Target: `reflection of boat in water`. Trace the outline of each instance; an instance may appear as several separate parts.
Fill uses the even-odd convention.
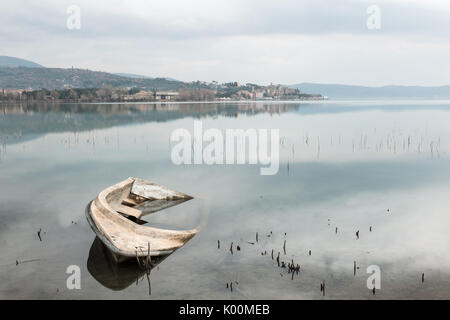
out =
[[[169,255],[152,258],[151,268],[142,268],[136,261],[132,260],[117,264],[111,251],[103,244],[101,240],[97,237],[92,244],[89,253],[89,257],[87,263],[87,268],[89,272],[100,284],[109,289],[117,291],[125,289],[142,277],[149,274],[151,269],[155,267],[165,259]]]
[[[200,228],[180,231],[155,228],[141,225],[145,223],[141,219],[144,215],[156,212],[192,199],[192,197],[156,184],[133,178],[129,178],[102,191],[88,206],[86,213],[87,219],[91,227],[98,237],[112,253],[112,255],[116,262],[122,262],[131,258],[137,259],[168,255],[181,247],[197,234]]]

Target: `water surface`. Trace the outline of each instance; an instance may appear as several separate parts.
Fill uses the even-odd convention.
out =
[[[449,212],[448,192],[450,185],[450,101],[332,101],[316,103],[274,103],[124,104],[2,105],[0,111],[0,298],[76,299],[80,298],[207,299],[371,299],[450,298]],[[184,229],[194,227],[204,218],[206,222],[201,232],[184,247],[159,263],[150,273],[151,295],[145,274],[135,266],[112,266],[85,219],[85,206],[103,189],[128,177],[137,177],[156,182],[194,196],[195,200],[150,216],[148,220],[151,225]],[[192,131],[194,120],[203,120],[203,128],[281,129],[281,160],[279,174],[261,177],[258,165],[175,166],[171,161],[170,133],[179,127]],[[366,267],[377,264],[382,270],[381,287],[374,297],[366,285]],[[78,265],[81,269],[81,290],[68,290],[66,285],[68,265]],[[293,277],[271,257],[272,250],[285,262],[293,260],[301,266],[300,274]],[[326,296],[322,296],[319,283],[326,280]],[[226,288],[228,282],[234,282],[233,292]],[[354,276],[353,261],[359,266]],[[36,235],[41,228],[42,242]],[[233,255],[229,250],[232,241],[234,246]],[[282,250],[286,239],[286,255]]]

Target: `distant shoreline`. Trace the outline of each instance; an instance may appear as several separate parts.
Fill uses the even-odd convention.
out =
[[[297,92],[279,96],[259,98],[247,96],[218,97],[223,92],[199,89],[184,89],[184,91],[173,91],[159,92],[139,91],[133,94],[136,89],[100,89],[88,88],[90,89],[40,90],[6,89],[0,89],[0,103],[85,103],[92,104],[133,103],[137,104],[160,103],[235,103],[239,102],[250,103],[256,102],[261,103],[297,102],[330,101],[381,101],[385,100],[394,101],[433,101],[448,100],[450,99],[447,95],[430,97],[424,96],[385,96],[375,97],[371,96],[363,97],[349,97],[333,96],[329,97],[321,94],[310,94]],[[103,90],[110,90],[109,94],[102,93]]]
[[[319,94],[311,94],[301,93],[297,90],[290,89],[280,86],[275,89],[262,92],[240,91],[231,93],[227,92],[221,92],[204,89],[184,89],[177,91],[146,91],[135,89],[92,88],[82,89],[48,90],[44,89],[30,91],[26,90],[0,89],[0,102],[18,102],[61,103],[149,103],[153,102],[157,103],[170,102],[212,102],[257,101],[267,102],[274,101],[321,101],[329,99]]]
[[[317,98],[309,99],[275,99],[267,100],[263,99],[247,100],[184,100],[162,101],[112,101],[90,101],[68,100],[4,100],[0,99],[0,104],[40,103],[71,104],[174,104],[197,103],[277,103],[288,103],[311,102],[322,102],[337,103],[353,101],[354,102],[364,102],[366,101],[371,102],[382,101],[399,102],[416,101],[414,102],[423,101],[446,102],[450,101],[450,97],[376,97],[358,98],[349,97],[347,98],[327,98],[315,99]]]
[[[312,103],[316,102],[318,103],[331,101],[328,99],[292,99],[290,100],[203,100],[181,101],[77,101],[55,100],[51,101],[43,100],[34,100],[30,101],[24,100],[16,100],[10,101],[0,100],[0,105],[15,104],[33,104],[37,103],[56,104],[80,104],[103,105],[108,105],[112,104],[116,105],[120,104],[133,105],[145,104],[152,105],[159,105],[182,104],[227,104],[231,103],[236,104],[259,104],[263,103],[267,104],[288,103]]]

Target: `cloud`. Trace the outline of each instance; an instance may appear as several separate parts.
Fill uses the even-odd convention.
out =
[[[431,35],[448,35],[450,31],[450,6],[447,2],[438,0],[422,1],[382,0],[378,1],[346,0],[339,1],[339,6],[333,0],[282,0],[278,1],[256,0],[241,1],[233,0],[210,1],[206,0],[181,1],[177,0],[153,1],[123,0],[107,1],[90,1],[82,0],[76,2],[82,11],[83,29],[78,35],[98,37],[124,36],[134,38],[173,38],[275,34],[321,34],[326,33],[367,34],[366,22],[367,16],[366,10],[369,5],[376,4],[382,9],[382,34]],[[53,1],[45,0],[38,3],[23,0],[3,5],[2,24],[57,33],[65,33],[66,9],[74,1]]]
[[[283,0],[279,1],[257,0],[242,1],[232,0],[211,1],[207,0],[179,1],[173,0],[157,1],[119,0],[105,1],[69,0],[57,1],[43,0],[38,2],[21,0],[0,3],[0,54],[13,55],[31,59],[48,66],[69,67],[73,65],[98,70],[143,73],[153,76],[169,76],[185,80],[199,79],[224,81],[235,80],[262,82],[289,82],[312,81],[371,84],[402,83],[408,84],[441,83],[450,82],[448,71],[450,67],[448,38],[450,34],[450,2],[442,0],[417,1],[395,0],[366,1],[362,0],[341,0],[338,5],[335,0]],[[81,9],[81,30],[71,31],[66,28],[67,6],[77,4]],[[377,4],[381,10],[381,30],[368,30],[366,25],[368,5]]]

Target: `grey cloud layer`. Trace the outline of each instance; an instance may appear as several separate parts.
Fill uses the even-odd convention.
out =
[[[65,11],[68,6],[75,3],[82,9],[83,29],[76,36],[107,37],[115,37],[119,36],[134,37],[177,38],[245,35],[280,34],[317,34],[330,33],[367,34],[366,21],[366,8],[373,3],[379,5],[382,11],[382,34],[397,34],[439,36],[450,36],[450,6],[440,1],[401,1],[321,0],[241,1],[231,0],[215,2],[211,1],[137,1],[26,1],[2,2],[0,17],[1,30],[19,31],[40,32],[52,34],[63,34],[67,32],[65,25],[67,15]],[[28,32],[14,36],[27,36]],[[131,10],[134,5],[137,9]]]
[[[450,43],[450,0],[381,0],[377,1],[353,0],[247,0],[224,0],[220,1],[202,0],[189,1],[179,0],[126,1],[122,0],[97,1],[77,0],[49,1],[3,0],[0,4],[0,54],[27,58],[47,66],[58,67],[74,66],[104,71],[142,73],[153,76],[168,76],[184,80],[201,80],[269,82],[334,82],[373,85],[380,84],[445,84],[450,82]],[[82,30],[70,31],[66,28],[67,7],[73,3],[81,7]],[[382,30],[372,32],[366,28],[367,7],[372,4],[380,5]]]

